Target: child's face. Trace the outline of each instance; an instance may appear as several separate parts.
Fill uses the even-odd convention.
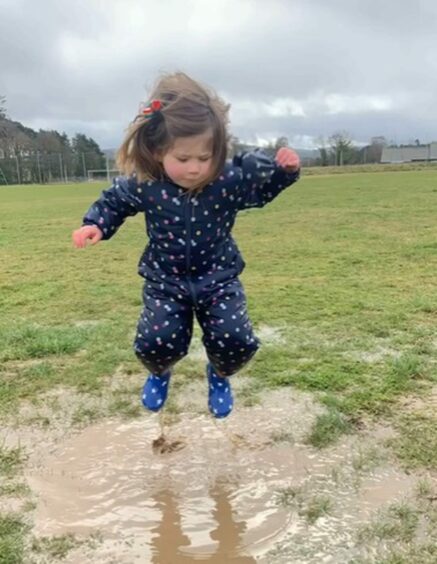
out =
[[[165,171],[168,176],[172,181],[181,186],[188,189],[197,187],[210,176],[212,164],[212,132],[208,131],[202,134],[188,137],[176,138],[172,146],[162,158],[162,164]]]

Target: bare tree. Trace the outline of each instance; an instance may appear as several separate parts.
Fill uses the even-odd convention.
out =
[[[335,159],[335,166],[342,166],[347,162],[349,155],[353,149],[352,141],[350,135],[345,131],[339,131],[331,135],[329,139],[331,150],[334,155]]]

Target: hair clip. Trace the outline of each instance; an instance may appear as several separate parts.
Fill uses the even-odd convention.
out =
[[[147,105],[143,103],[140,106],[140,108],[139,113],[147,117],[151,117],[154,113],[159,112],[162,108],[162,103],[159,99],[154,99]]]

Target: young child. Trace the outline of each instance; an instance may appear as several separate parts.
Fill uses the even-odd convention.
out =
[[[228,130],[228,106],[213,92],[180,72],[161,77],[151,94],[150,101],[134,120],[118,153],[118,166],[126,176],[115,178],[112,187],[104,192],[86,213],[81,228],[73,232],[74,247],[81,248],[111,238],[127,217],[144,212],[149,242],[139,262],[139,273],[145,280],[143,292],[144,307],[139,320],[134,346],[135,353],[150,373],[143,387],[142,400],[145,407],[153,411],[159,411],[166,401],[172,366],[187,354],[192,334],[194,313],[203,331],[203,341],[209,361],[206,368],[208,383],[208,408],[215,417],[226,417],[232,410],[233,400],[229,377],[238,371],[253,357],[259,346],[247,314],[245,293],[238,277],[245,265],[231,233],[238,211],[267,204],[299,178],[299,157],[293,150],[281,147],[273,160],[259,150],[243,153],[227,163]]]

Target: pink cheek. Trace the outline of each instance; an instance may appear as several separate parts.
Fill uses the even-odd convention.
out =
[[[182,175],[183,171],[183,167],[182,167],[176,163],[169,163],[165,166],[166,172],[170,178],[178,178]]]

